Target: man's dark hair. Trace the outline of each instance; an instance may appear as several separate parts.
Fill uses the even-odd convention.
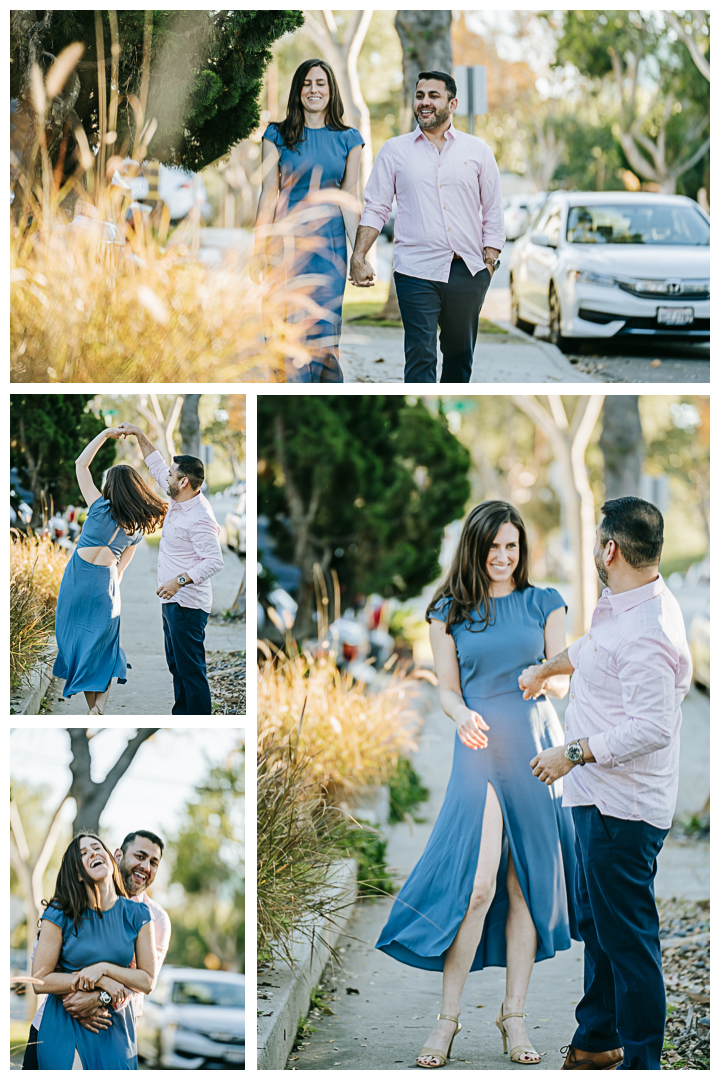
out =
[[[659,563],[663,545],[663,518],[661,512],[652,504],[639,498],[628,496],[608,501],[600,508],[603,517],[600,529],[600,540],[603,548],[610,539],[616,543],[621,554],[627,563],[634,568],[639,569]]]
[[[124,856],[128,847],[134,842],[137,837],[143,837],[159,847],[162,855],[164,848],[164,841],[152,832],[144,830],[136,830],[126,836],[122,843],[121,848]]]
[[[433,79],[444,82],[448,91],[449,99],[457,98],[457,87],[454,78],[448,73],[440,71],[423,71],[418,74],[416,81],[416,89],[419,81],[426,79]]]
[[[198,491],[203,485],[205,478],[204,467],[203,463],[200,459],[190,455],[177,455],[172,459],[178,466],[178,475],[189,479],[193,488]]]

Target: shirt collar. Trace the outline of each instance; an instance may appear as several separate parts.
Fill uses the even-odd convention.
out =
[[[448,137],[457,138],[457,132],[451,120],[449,129],[445,133],[445,140],[447,141]],[[420,136],[424,136],[424,133],[418,123],[415,130],[415,139],[417,140]]]
[[[199,503],[202,493],[198,492],[196,496],[191,499],[180,502],[173,500],[174,505],[185,512],[187,512]]]
[[[655,580],[640,587],[613,595],[609,588],[603,589],[602,598],[608,600],[614,614],[620,614],[654,598],[666,588],[662,577],[659,573]]]

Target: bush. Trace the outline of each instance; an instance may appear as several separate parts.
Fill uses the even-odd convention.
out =
[[[28,678],[33,668],[49,656],[49,639],[53,631],[57,598],[68,555],[64,550],[56,547],[48,537],[25,536],[14,531],[10,551],[10,632],[11,688],[15,689]]]
[[[349,829],[340,841],[341,846],[348,856],[355,859],[357,863],[357,879],[358,891],[361,896],[372,899],[380,895],[394,894],[396,886],[388,871],[386,860],[387,841],[380,830],[368,823],[358,820],[356,826]]]
[[[419,776],[408,759],[401,757],[398,761],[397,767],[389,782],[389,820],[391,824],[398,823],[405,820],[409,817],[418,823],[424,820],[418,816],[415,809],[418,804],[428,799],[430,792],[422,783]]]

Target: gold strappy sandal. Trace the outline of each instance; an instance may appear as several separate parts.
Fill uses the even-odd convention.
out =
[[[536,1065],[540,1063],[541,1057],[537,1050],[531,1045],[523,1045],[519,1044],[510,1048],[510,1061],[523,1065]],[[510,1017],[525,1018],[528,1014],[521,1012],[512,1012],[507,1014],[503,1014],[503,1004],[501,1004],[500,1011],[496,1020],[496,1025],[499,1029],[501,1033],[503,1041],[503,1053],[508,1054],[507,1044],[508,1042],[508,1037],[505,1027],[504,1021]],[[532,1061],[522,1060],[522,1054],[535,1054],[539,1057],[537,1061]]]
[[[422,1047],[417,1059],[416,1063],[419,1067],[430,1068],[435,1068],[444,1066],[450,1057],[455,1036],[462,1030],[462,1024],[459,1023],[459,1018],[442,1014],[438,1014],[437,1019],[447,1020],[456,1023],[456,1029],[451,1038],[448,1048],[447,1054],[438,1049],[426,1046]],[[426,1064],[419,1061],[420,1057],[433,1057],[439,1059],[439,1064]]]

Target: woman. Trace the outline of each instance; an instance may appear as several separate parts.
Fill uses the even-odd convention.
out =
[[[119,642],[120,618],[120,581],[143,534],[154,532],[162,523],[167,506],[148,487],[133,468],[122,463],[108,469],[102,494],[94,484],[89,467],[98,450],[106,439],[123,437],[114,427],[103,430],[82,452],[76,462],[76,473],[81,492],[89,508],[82,532],[63,576],[58,598],[55,623],[58,653],[52,673],[65,680],[64,696],[68,698],[80,691],[84,692],[90,715],[104,715],[112,677],[126,683],[127,660]]]
[[[448,577],[437,591],[427,611],[442,708],[457,726],[453,766],[445,801],[424,853],[402,889],[376,947],[408,965],[443,972],[442,1009],[416,1064],[429,1068],[444,1066],[458,1030],[462,991],[469,972],[489,966],[506,966],[506,991],[497,1020],[506,1053],[509,1039],[512,1062],[538,1064],[541,1056],[528,1042],[523,1009],[533,963],[568,948],[578,934],[572,894],[574,866],[572,818],[561,806],[561,783],[548,787],[533,776],[529,762],[541,749],[564,742],[556,712],[544,696],[525,702],[517,680],[524,667],[555,655],[565,649],[565,605],[558,591],[530,586],[526,529],[516,509],[506,502],[492,501],[479,504],[467,517]],[[568,692],[567,676],[548,680],[547,689],[560,698]]]
[[[295,256],[289,271],[293,279],[288,285],[303,290],[322,311],[310,310],[314,322],[304,338],[311,358],[309,363],[288,362],[287,382],[343,382],[339,353],[343,298],[347,273],[347,237],[353,248],[359,221],[358,182],[363,138],[357,130],[342,123],[344,109],[332,68],[322,60],[312,59],[302,63],[293,76],[285,121],[268,125],[263,137],[263,181],[255,227],[255,253],[250,274],[257,283],[268,269],[266,246],[274,222],[285,219],[288,235],[295,238],[294,248],[305,253]],[[319,189],[334,193],[331,199],[318,201],[315,194]],[[278,244],[271,244],[271,255],[278,255]],[[289,315],[289,321],[300,319],[297,312]]]
[[[42,982],[32,984],[36,993],[48,994],[37,1038],[38,1069],[138,1069],[134,1010],[132,998],[113,1013],[111,1026],[96,1032],[88,1031],[65,1011],[61,998],[66,994],[98,988],[109,994],[114,1008],[122,1004],[130,991],[150,994],[156,982],[156,952],[154,947],[152,917],[148,905],[129,900],[119,870],[108,848],[93,834],[81,834],[74,838],[64,854],[54,893],[42,917],[31,974]],[[129,967],[135,957],[136,967]]]

